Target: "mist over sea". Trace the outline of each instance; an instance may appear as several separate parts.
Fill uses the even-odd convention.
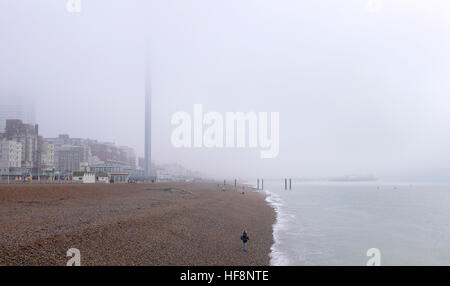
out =
[[[284,190],[284,181],[265,182],[266,200],[274,206],[277,212],[277,221],[274,227],[274,243],[272,247],[271,265],[365,265],[370,258],[366,255],[369,248],[378,248],[381,253],[381,265],[450,265],[450,183],[406,183],[360,182],[293,182],[292,190]]]

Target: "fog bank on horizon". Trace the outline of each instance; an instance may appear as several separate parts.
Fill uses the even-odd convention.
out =
[[[113,142],[134,147],[140,157],[144,154],[144,99],[146,62],[151,67],[153,158],[157,163],[177,162],[186,167],[217,178],[288,177],[312,178],[370,174],[386,180],[450,180],[450,16],[450,2],[443,0],[428,1],[412,0],[352,0],[348,1],[248,0],[217,1],[205,0],[129,1],[83,0],[81,13],[68,13],[65,1],[2,0],[0,6],[0,101],[8,101],[17,97],[33,99],[36,106],[36,121],[43,136],[52,137],[62,134]],[[170,140],[174,127],[171,122],[172,113],[182,111],[194,114],[194,104],[202,104],[204,112],[280,112],[280,154],[275,159],[260,159],[258,148],[173,148]]]

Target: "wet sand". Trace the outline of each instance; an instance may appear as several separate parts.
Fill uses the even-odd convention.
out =
[[[76,248],[81,251],[81,265],[269,265],[269,253],[273,241],[272,228],[275,218],[275,211],[264,201],[264,195],[248,188],[235,190],[230,185],[224,193],[215,183],[155,183],[151,184],[42,185],[0,185],[0,265],[66,265],[69,258],[65,255],[69,248]],[[247,253],[242,252],[240,236],[244,227],[248,231],[250,238]]]

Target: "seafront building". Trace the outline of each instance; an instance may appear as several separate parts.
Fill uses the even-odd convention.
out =
[[[177,164],[167,164],[156,166],[150,159],[151,154],[148,149],[145,157],[138,159],[133,148],[126,146],[118,146],[114,143],[80,138],[72,138],[66,134],[62,134],[54,138],[45,138],[39,135],[39,129],[37,124],[28,124],[19,119],[8,119],[6,121],[4,132],[0,134],[0,182],[11,181],[21,182],[26,181],[68,181],[84,183],[93,183],[97,182],[108,183],[123,183],[131,181],[185,181],[201,177],[196,173],[188,170]],[[147,135],[151,134],[148,129]]]
[[[136,155],[134,149],[130,147],[126,146],[120,146],[118,147],[121,155],[125,160],[126,165],[127,165],[135,169],[137,161],[136,160]]]
[[[168,181],[188,181],[202,178],[201,177],[201,174],[187,169],[179,164],[164,164],[155,167],[156,171],[156,177],[157,181],[161,182]]]
[[[88,164],[89,157],[90,155],[87,140],[78,138],[70,138],[70,136],[66,134],[62,134],[55,138],[45,138],[44,140],[50,144],[52,144],[54,149],[54,159],[55,169],[59,172],[63,172],[65,175],[74,171],[80,171],[82,167]]]
[[[16,172],[21,169],[21,161],[22,147],[21,143],[5,139],[0,139],[0,174],[8,174]]]
[[[13,141],[21,143],[22,150],[21,155],[21,167],[26,169],[27,172],[37,172],[38,166],[38,125],[24,124],[21,120],[13,119],[6,120],[6,125],[5,132],[3,136],[6,140]]]
[[[38,136],[38,151],[40,166],[39,165],[40,172],[46,174],[53,173],[55,170],[55,149],[54,144],[52,144],[44,139],[42,136]]]
[[[84,148],[80,146],[68,145],[58,145],[55,149],[55,154],[56,170],[66,175],[76,171],[80,171],[83,162]]]
[[[99,179],[99,173],[102,182],[126,182],[131,178],[143,177],[143,170],[138,170],[136,163],[136,157],[134,149],[127,146],[118,146],[113,143],[103,142],[89,139],[73,138],[66,134],[60,135],[55,138],[45,138],[39,135],[38,125],[27,124],[19,119],[6,119],[4,132],[0,133],[0,181],[5,181],[11,179],[15,181],[32,180],[47,181],[76,179],[81,182],[92,182],[92,173],[95,181]],[[88,175],[83,175],[81,180],[76,175],[83,171]]]

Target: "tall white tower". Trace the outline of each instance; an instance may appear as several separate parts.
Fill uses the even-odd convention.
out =
[[[151,163],[151,91],[150,74],[149,70],[148,63],[146,63],[145,80],[145,175],[148,179],[152,176]]]

